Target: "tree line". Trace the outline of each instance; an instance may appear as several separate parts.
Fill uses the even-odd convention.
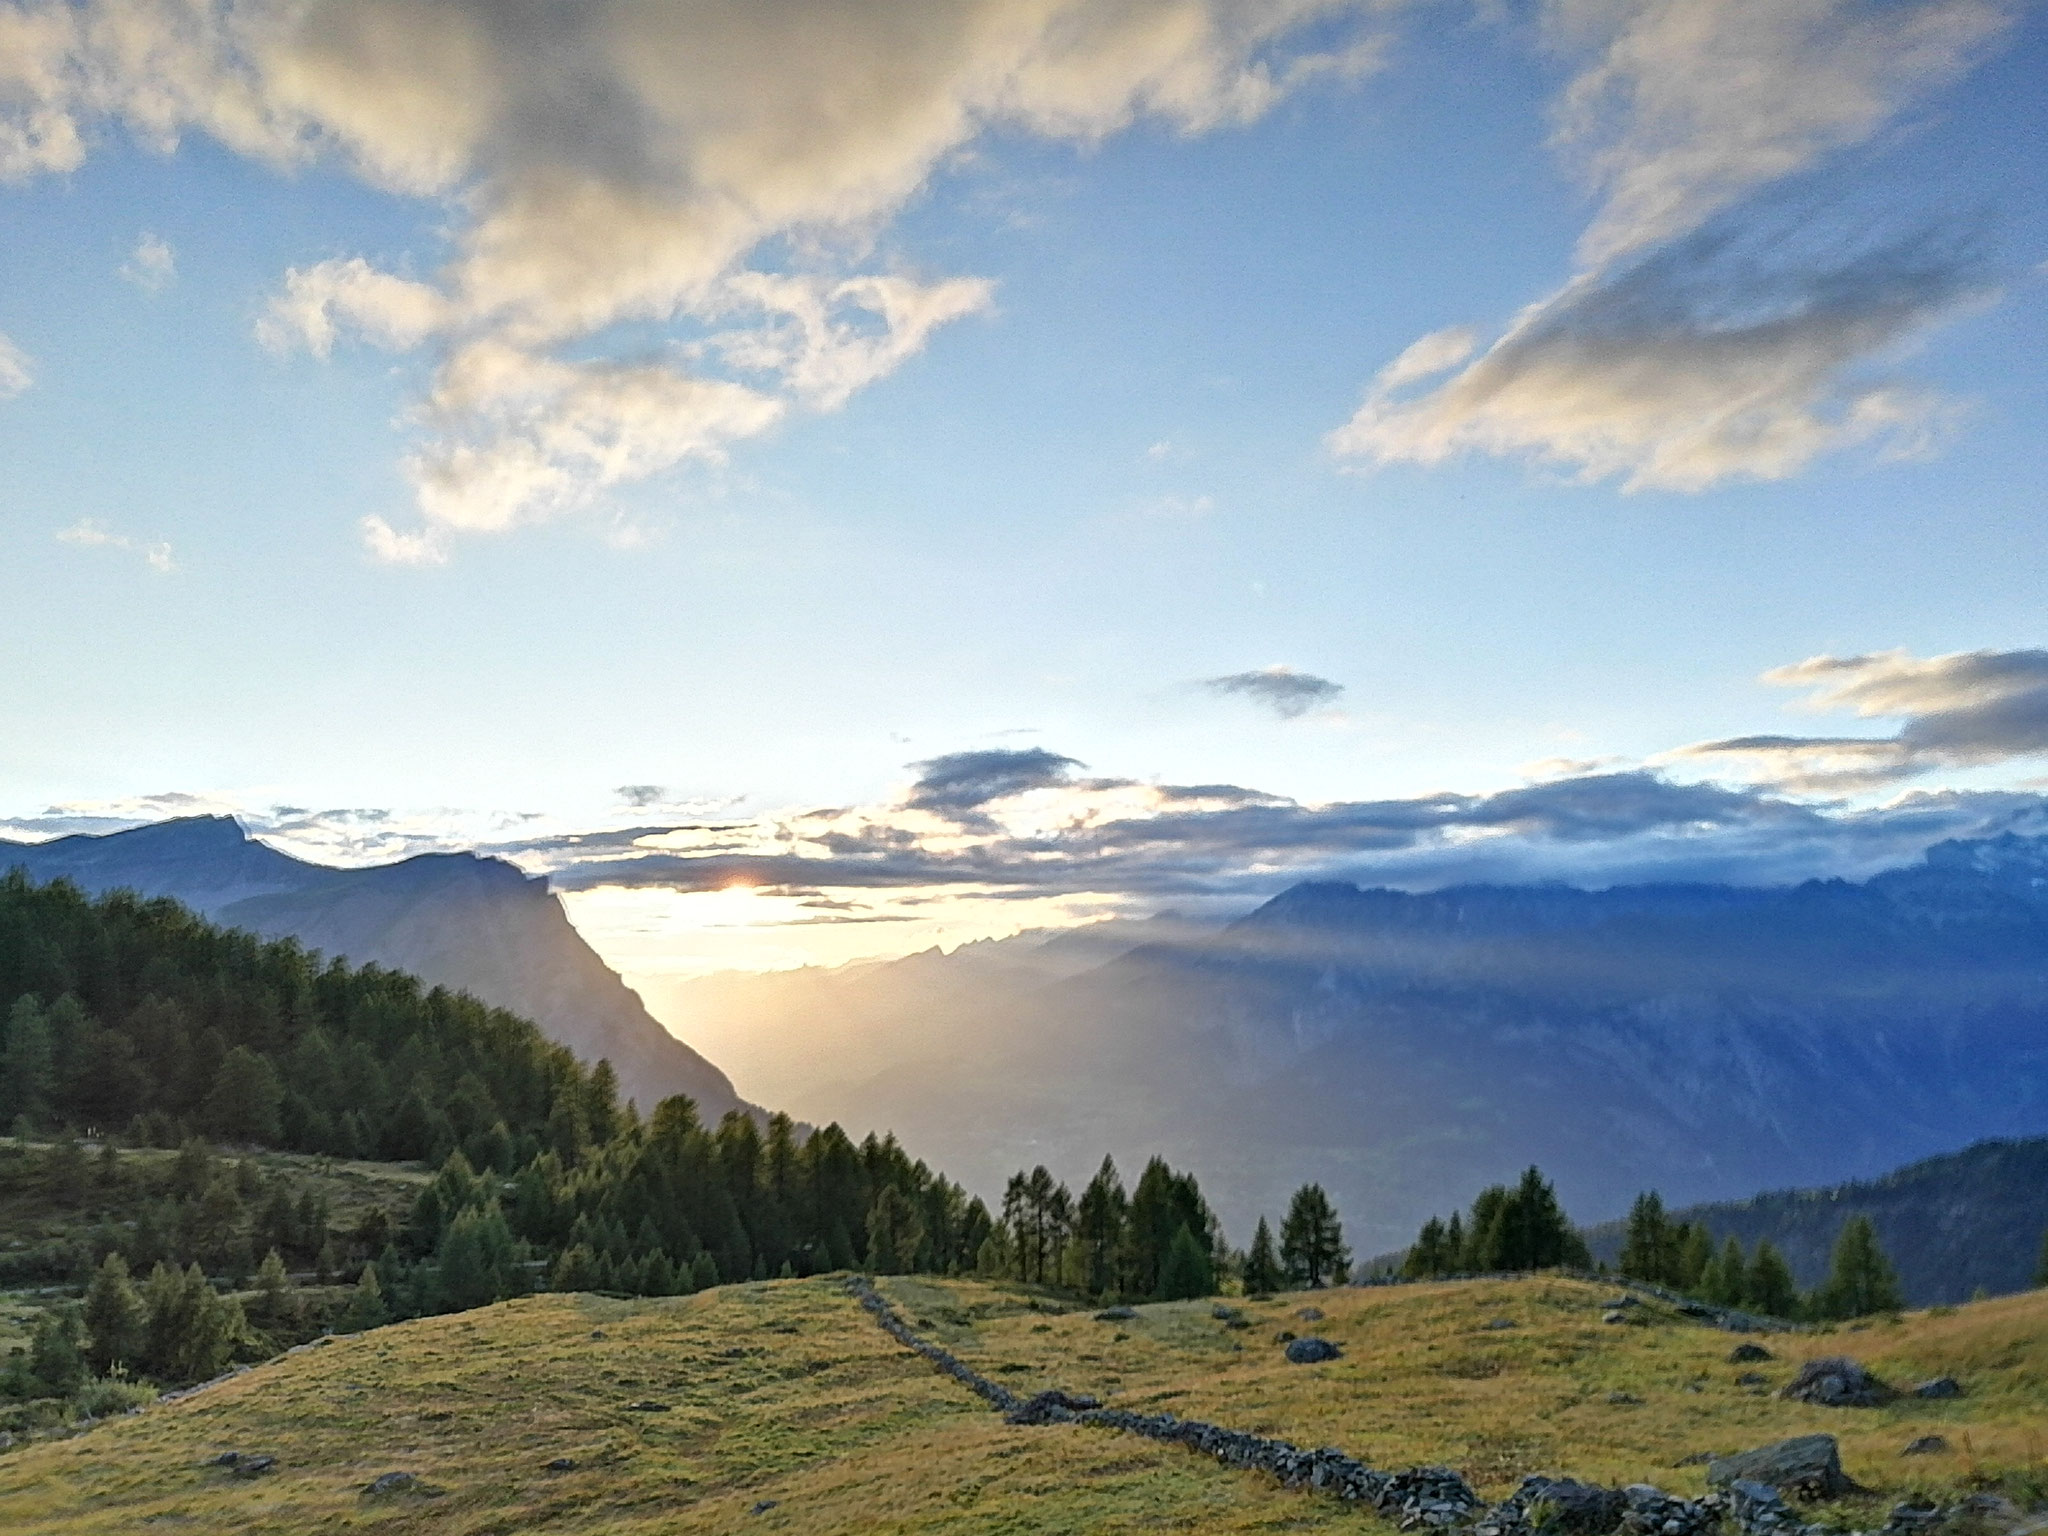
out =
[[[1904,1304],[1896,1271],[1882,1249],[1870,1217],[1856,1213],[1846,1221],[1834,1244],[1828,1277],[1810,1291],[1801,1292],[1784,1257],[1768,1239],[1760,1239],[1752,1254],[1732,1235],[1717,1246],[1703,1222],[1671,1221],[1660,1196],[1653,1191],[1640,1194],[1633,1203],[1617,1267],[1622,1275],[1659,1284],[1711,1303],[1788,1319],[1835,1321],[1899,1311]]]

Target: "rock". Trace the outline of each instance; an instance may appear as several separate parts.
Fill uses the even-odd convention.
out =
[[[1640,1305],[1639,1298],[1627,1293],[1606,1301],[1601,1305],[1607,1310],[1624,1310]]]
[[[362,1489],[365,1496],[378,1497],[422,1491],[422,1484],[416,1475],[408,1471],[394,1471],[379,1475]]]
[[[575,1458],[567,1456],[559,1456],[545,1463],[544,1470],[551,1472],[566,1472],[576,1470],[579,1464]]]
[[[1119,1305],[1106,1308],[1094,1314],[1094,1320],[1100,1322],[1119,1322],[1133,1320],[1138,1316],[1133,1307]]]
[[[1037,1394],[1004,1415],[1007,1423],[1033,1426],[1062,1421],[1073,1415],[1098,1409],[1101,1405],[1099,1399],[1086,1394],[1071,1394],[1059,1389],[1052,1389]]]
[[[1879,1407],[1892,1401],[1899,1395],[1896,1390],[1873,1375],[1857,1361],[1845,1356],[1815,1358],[1804,1363],[1793,1381],[1780,1391],[1781,1398],[1833,1407]]]
[[[244,1456],[233,1469],[233,1475],[238,1478],[255,1478],[270,1472],[276,1466],[275,1457],[268,1455]]]
[[[1283,1329],[1276,1332],[1274,1342],[1283,1344],[1291,1342],[1297,1337],[1292,1330]]]
[[[1608,1394],[1606,1400],[1610,1405],[1622,1406],[1642,1405],[1643,1399],[1638,1396],[1623,1390],[1615,1390]]]
[[[628,1411],[651,1413],[660,1413],[670,1411],[670,1405],[652,1400],[639,1400],[626,1405]]]
[[[601,1329],[594,1329],[589,1336],[592,1341],[603,1341],[607,1339],[608,1335]]]
[[[1518,1326],[1512,1319],[1504,1318],[1492,1318],[1482,1325],[1485,1330],[1492,1331],[1512,1330]]]
[[[1769,1361],[1775,1358],[1771,1351],[1760,1345],[1752,1342],[1745,1342],[1736,1346],[1727,1357],[1727,1362],[1731,1364],[1755,1363]]]
[[[1286,1359],[1291,1363],[1302,1364],[1321,1363],[1339,1358],[1342,1352],[1338,1345],[1317,1337],[1306,1337],[1290,1340],[1285,1349]]]
[[[1603,1536],[1620,1525],[1627,1501],[1623,1492],[1571,1479],[1533,1475],[1525,1477],[1511,1501],[1527,1513],[1537,1529],[1569,1532],[1579,1536]]]
[[[760,1515],[778,1506],[779,1501],[771,1499],[758,1500],[750,1509],[750,1514]]]
[[[1938,1435],[1926,1435],[1918,1437],[1911,1441],[1902,1449],[1901,1456],[1915,1456],[1944,1453],[1950,1448],[1944,1438]]]
[[[1728,1486],[1728,1501],[1737,1523],[1746,1536],[1762,1536],[1773,1531],[1801,1532],[1805,1527],[1791,1511],[1775,1488],[1766,1483],[1739,1477]]]
[[[1298,1320],[1309,1322],[1322,1321],[1325,1315],[1321,1309],[1313,1306],[1305,1306],[1296,1310],[1293,1315]]]
[[[1241,1320],[1243,1315],[1240,1309],[1221,1303],[1212,1304],[1211,1315],[1215,1320],[1227,1323]]]
[[[1690,1454],[1672,1464],[1674,1468],[1683,1468],[1706,1465],[1723,1458],[1726,1453],[1702,1451]]]
[[[1945,1375],[1920,1383],[1911,1389],[1913,1395],[1918,1398],[1939,1400],[1957,1398],[1963,1395],[1963,1389],[1955,1377]]]
[[[1747,1481],[1810,1499],[1827,1499],[1863,1490],[1841,1470],[1837,1440],[1832,1435],[1818,1434],[1790,1438],[1710,1462],[1706,1476],[1709,1487],[1729,1487]]]
[[[1602,1320],[1604,1324],[1613,1325],[1624,1324],[1628,1322],[1628,1313],[1618,1309],[1611,1309],[1603,1314]]]
[[[1735,1379],[1735,1383],[1740,1386],[1753,1387],[1767,1385],[1767,1378],[1761,1373],[1752,1371],[1740,1373]]]
[[[1931,1502],[1915,1501],[1898,1504],[1893,1507],[1882,1530],[1885,1536],[1917,1536],[1938,1529],[1945,1519],[1945,1513],[1941,1507]]]

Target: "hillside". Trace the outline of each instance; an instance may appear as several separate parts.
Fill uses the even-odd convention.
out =
[[[2033,1285],[2048,1221],[2048,1137],[2028,1140],[1987,1142],[1950,1155],[1925,1160],[1875,1179],[1816,1189],[1771,1192],[1743,1200],[1699,1205],[1673,1213],[1673,1219],[1703,1222],[1718,1240],[1734,1235],[1752,1250],[1759,1239],[1769,1239],[1787,1259],[1802,1287],[1815,1285],[1826,1273],[1833,1243],[1849,1216],[1867,1214],[1896,1266],[1907,1302],[1917,1306],[1962,1302],[1980,1290],[2001,1295]],[[1624,1224],[1611,1223],[1585,1233],[1595,1256],[1611,1262],[1620,1252]]]
[[[324,954],[405,971],[529,1018],[588,1065],[610,1059],[624,1095],[649,1110],[664,1097],[685,1093],[713,1121],[741,1103],[726,1075],[660,1026],[633,993],[576,932],[543,878],[530,877],[502,860],[469,854],[424,855],[385,866],[339,870],[295,859],[254,840],[229,817],[192,817],[99,836],[72,836],[38,844],[0,843],[0,873],[17,866],[39,881],[66,877],[91,894],[120,889],[175,898],[205,916],[268,938],[290,937]]]
[[[83,1536],[116,1528],[286,1533],[359,1524],[390,1531],[1068,1532],[1338,1530],[1374,1524],[1356,1509],[1172,1447],[1084,1426],[1013,1427],[874,1327],[832,1276],[638,1303],[549,1295],[383,1329],[282,1358],[188,1400],[0,1456],[0,1525],[18,1536]],[[1858,1412],[1786,1403],[1736,1383],[1726,1334],[1664,1318],[1618,1329],[1600,1323],[1602,1291],[1573,1281],[1538,1280],[1318,1292],[1248,1305],[1253,1327],[1229,1330],[1201,1303],[1153,1305],[1117,1326],[1007,1288],[952,1281],[883,1281],[884,1291],[947,1347],[1023,1391],[1054,1383],[1130,1407],[1201,1417],[1314,1446],[1335,1444],[1387,1468],[1444,1461],[1493,1498],[1535,1469],[1698,1493],[1703,1473],[1683,1458],[1815,1430],[1839,1435],[1848,1472],[1875,1492],[1846,1510],[1867,1525],[1907,1493],[1948,1494],[2027,1475],[2048,1425],[2048,1298],[2034,1293],[1844,1335],[1771,1339],[1778,1358],[1757,1368],[1775,1386],[1806,1356],[1849,1349],[1902,1384],[1947,1371],[1964,1380],[1965,1397]],[[1271,1338],[1309,1302],[1328,1314],[1315,1328],[1347,1351],[1333,1365],[1288,1366]],[[226,1450],[278,1458],[268,1475],[245,1480],[209,1463]],[[364,1487],[385,1472],[413,1473],[416,1489],[372,1497]],[[1907,1440],[1940,1433],[1956,1450],[1902,1460]]]
[[[1077,975],[1007,981],[984,965],[985,986],[860,983],[890,1006],[857,1012],[858,1045],[758,1087],[800,1116],[895,1129],[979,1188],[1041,1158],[1071,1181],[1088,1171],[1062,1149],[1109,1144],[1122,1162],[1152,1148],[1198,1173],[1235,1241],[1304,1177],[1329,1186],[1364,1252],[1406,1244],[1422,1220],[1537,1161],[1580,1219],[1618,1217],[1638,1190],[1656,1186],[1673,1206],[1868,1176],[1990,1136],[2041,1135],[2048,1116],[2048,840],[2011,838],[1937,846],[1918,864],[1861,882],[1825,881],[1784,888],[1475,886],[1418,894],[1335,883],[1298,885],[1217,933],[1142,945]],[[754,1057],[767,1062],[810,1027],[808,1011],[767,1019]],[[687,1018],[692,988],[664,1002]],[[791,997],[790,978],[758,983]]]

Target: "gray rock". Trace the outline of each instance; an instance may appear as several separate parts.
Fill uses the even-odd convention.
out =
[[[1626,1324],[1629,1320],[1628,1315],[1625,1311],[1617,1309],[1610,1309],[1603,1314],[1602,1323],[1610,1325]]]
[[[1919,1398],[1940,1400],[1957,1398],[1963,1395],[1963,1389],[1955,1377],[1944,1375],[1919,1384],[1912,1388],[1912,1395]]]
[[[1803,1363],[1793,1381],[1779,1393],[1782,1398],[1833,1407],[1878,1407],[1895,1400],[1899,1394],[1895,1389],[1872,1374],[1858,1362],[1846,1356],[1818,1357]]]
[[[662,1413],[670,1411],[670,1405],[652,1400],[638,1400],[625,1405],[629,1411],[648,1413]]]
[[[1317,1337],[1292,1339],[1286,1346],[1285,1355],[1289,1362],[1298,1364],[1321,1363],[1339,1358],[1342,1352],[1338,1345]]]
[[[1094,1314],[1094,1320],[1101,1322],[1117,1322],[1133,1320],[1138,1316],[1133,1307],[1119,1305],[1106,1308]]]
[[[1905,1456],[1914,1456],[1944,1453],[1950,1448],[1944,1438],[1938,1435],[1925,1435],[1916,1438],[1908,1443],[1900,1453]]]
[[[1762,1373],[1751,1371],[1741,1373],[1734,1379],[1737,1385],[1747,1387],[1767,1386],[1767,1379]]]
[[[1322,1321],[1325,1315],[1321,1309],[1313,1306],[1305,1306],[1296,1310],[1293,1315],[1298,1320],[1309,1322]]]
[[[750,1514],[760,1515],[778,1506],[779,1501],[771,1499],[758,1500],[750,1509]]]
[[[1512,1499],[1538,1529],[1570,1532],[1577,1536],[1603,1536],[1620,1525],[1627,1501],[1623,1492],[1571,1479],[1532,1475],[1525,1478]]]
[[[1608,1394],[1606,1400],[1610,1405],[1621,1406],[1642,1405],[1643,1399],[1632,1393],[1622,1390],[1615,1390]]]
[[[1242,1320],[1243,1315],[1240,1309],[1221,1303],[1212,1304],[1211,1313],[1212,1318],[1222,1322],[1229,1323]]]
[[[1492,1331],[1501,1331],[1514,1329],[1518,1326],[1512,1319],[1504,1318],[1492,1318],[1482,1325],[1485,1330]]]
[[[363,1491],[366,1496],[378,1497],[422,1491],[422,1485],[418,1477],[409,1471],[392,1471],[378,1476],[365,1486]]]
[[[1709,1486],[1732,1488],[1747,1481],[1810,1499],[1825,1499],[1863,1490],[1842,1471],[1837,1440],[1832,1435],[1818,1434],[1791,1438],[1710,1462],[1706,1475]]]
[[[1766,1348],[1753,1342],[1745,1342],[1736,1346],[1727,1357],[1727,1362],[1731,1364],[1757,1363],[1773,1360],[1775,1356]]]
[[[1606,1301],[1601,1305],[1608,1310],[1623,1310],[1641,1305],[1639,1299],[1631,1294],[1624,1294]]]
[[[567,1456],[561,1456],[552,1459],[545,1464],[544,1470],[552,1472],[566,1472],[576,1470],[579,1464],[575,1458]]]

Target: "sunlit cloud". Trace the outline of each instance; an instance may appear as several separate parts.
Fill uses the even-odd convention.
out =
[[[33,363],[28,354],[4,334],[0,334],[0,401],[11,399],[27,391],[34,381]]]
[[[119,269],[119,275],[134,286],[148,293],[161,292],[176,280],[176,262],[173,247],[153,233],[144,232],[133,251]]]
[[[110,530],[95,519],[82,519],[78,523],[58,531],[55,536],[58,541],[80,547],[105,549],[139,556],[151,569],[168,574],[177,569],[169,542],[140,540]]]

